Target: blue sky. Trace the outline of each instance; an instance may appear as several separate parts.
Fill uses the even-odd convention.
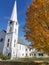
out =
[[[16,0],[17,2],[17,13],[19,26],[19,38],[23,39],[24,42],[28,44],[29,44],[25,39],[24,35],[25,33],[23,31],[23,25],[24,27],[26,20],[25,22],[26,16],[26,11],[30,4],[31,4],[32,0]],[[4,29],[5,31],[7,28],[7,26],[8,20],[4,18],[6,17],[10,18],[12,10],[14,3],[15,0],[0,0],[0,30]]]

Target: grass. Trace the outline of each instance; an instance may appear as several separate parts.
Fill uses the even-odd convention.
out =
[[[49,65],[49,58],[19,58],[17,59],[16,59],[8,61],[9,60],[4,61],[0,61],[0,65]],[[40,61],[38,62],[37,62],[35,61]],[[39,62],[41,61],[43,62]]]
[[[21,62],[49,62],[49,58],[17,58],[19,59],[15,59],[12,61]]]
[[[9,62],[5,61],[7,62],[2,61],[1,63],[0,61],[0,65],[40,65],[38,63],[30,62]]]
[[[34,62],[16,62],[12,61],[14,62],[10,61],[6,62],[8,61],[2,61],[1,63],[0,61],[0,65],[49,65],[49,63],[44,62],[40,63]]]

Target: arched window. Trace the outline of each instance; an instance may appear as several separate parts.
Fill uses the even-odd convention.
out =
[[[26,55],[27,57],[27,52]]]
[[[12,24],[12,21],[9,23]]]
[[[10,27],[9,32],[12,32],[12,27]]]
[[[9,43],[7,43],[7,47],[9,47]]]
[[[15,48],[15,44],[14,42],[14,46]]]
[[[8,43],[10,40],[11,39],[8,39]]]
[[[3,40],[3,38],[1,38],[0,41],[1,43]]]
[[[16,45],[16,40],[14,40],[14,48]]]

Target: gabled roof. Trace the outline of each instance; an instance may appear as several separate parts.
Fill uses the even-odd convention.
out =
[[[29,48],[33,49],[33,48],[25,43],[24,42],[22,39],[18,38],[18,44],[24,45],[28,47]]]
[[[18,44],[26,45],[28,45],[24,43],[22,39],[18,38]]]
[[[6,34],[6,30],[2,30],[5,32]]]
[[[5,32],[6,34],[6,29],[5,31],[4,29],[0,31],[1,32]]]

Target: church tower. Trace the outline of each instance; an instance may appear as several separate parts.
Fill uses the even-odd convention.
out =
[[[5,37],[5,41],[3,51],[3,55],[11,55],[11,59],[16,58],[17,54],[17,47],[18,35],[18,29],[19,25],[17,19],[17,13],[16,0],[15,1],[12,13],[10,20],[8,21],[7,32]]]

